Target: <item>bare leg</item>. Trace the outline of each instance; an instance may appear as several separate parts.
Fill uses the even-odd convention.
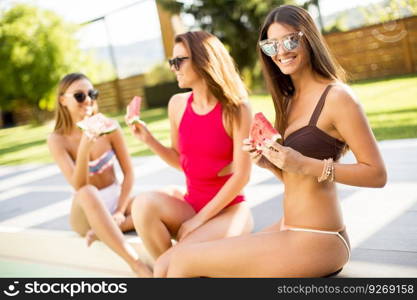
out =
[[[172,246],[171,237],[176,234],[182,223],[192,217],[195,213],[191,206],[180,198],[183,195],[177,190],[173,188],[157,191],[144,193],[137,196],[132,206],[132,216],[136,231],[142,239],[145,246],[155,260]]]
[[[125,213],[126,217],[125,221],[121,224],[120,223],[119,229],[123,232],[127,232],[133,230],[134,230],[134,226],[133,221],[131,214],[131,206],[134,199],[135,198],[132,198],[129,204]],[[94,241],[99,240],[99,239],[95,233],[94,230],[90,229],[85,235],[88,248]]]
[[[172,256],[168,271],[168,277],[197,277],[201,276],[208,277],[320,277],[338,270],[346,263],[347,253],[344,245],[337,236],[317,233],[285,231],[266,231],[253,234],[213,241],[194,244],[189,244],[175,250]]]
[[[272,224],[267,227],[263,228],[260,232],[268,232],[281,231],[281,226],[282,218],[277,222]]]
[[[93,242],[97,240],[98,240],[98,238],[95,233],[93,229],[90,229],[85,235],[85,236],[87,247],[90,247]]]
[[[79,189],[75,197],[74,201],[81,206],[88,222],[98,237],[108,246],[128,263],[136,275],[143,277],[148,276],[148,277],[152,276],[150,269],[140,261],[138,255],[132,246],[124,240],[124,236],[113,221],[111,216],[101,201],[97,188],[91,185],[87,185]],[[85,226],[85,220],[82,220],[75,224],[80,231],[76,231],[85,233],[89,228]],[[79,223],[84,224],[84,227],[78,224]],[[70,220],[73,221],[73,216]]]
[[[240,203],[223,209],[223,211],[196,230],[180,242],[160,256],[156,262],[154,268],[154,277],[166,277],[172,254],[174,253],[176,248],[182,247],[184,245],[220,239],[226,238],[250,233],[253,228],[253,220],[249,209],[245,203]]]
[[[130,214],[128,215],[127,215],[125,220],[119,227],[122,232],[127,232],[131,231],[135,229],[134,226],[133,219],[131,214]]]

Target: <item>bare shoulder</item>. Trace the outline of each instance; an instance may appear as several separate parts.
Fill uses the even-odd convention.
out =
[[[168,105],[168,109],[171,110],[177,110],[186,105],[188,99],[191,94],[191,92],[187,92],[183,93],[178,93],[173,95],[170,99]]]
[[[120,124],[117,128],[117,129],[110,133],[106,135],[110,140],[110,142],[120,139],[123,135],[123,132],[121,127]]]
[[[246,101],[242,101],[240,104],[240,108],[244,111],[250,112],[252,110],[251,106],[251,102],[250,104],[249,100],[244,100]]]
[[[332,115],[337,116],[351,110],[362,110],[361,104],[359,100],[350,87],[346,84],[340,83],[336,83],[329,92],[326,99],[326,105],[328,109]]]
[[[235,117],[233,123],[233,129],[232,127],[233,132],[241,131],[242,132],[246,135],[249,129],[253,119],[251,106],[249,102],[250,101],[242,101],[239,105],[239,117]],[[227,130],[230,136],[237,136],[239,135],[232,134],[231,130]]]
[[[63,145],[64,141],[65,143],[65,139],[62,135],[55,132],[53,132],[48,135],[47,140],[48,145],[51,146]]]
[[[326,102],[330,102],[328,103],[334,105],[349,104],[359,104],[359,100],[358,99],[349,85],[342,83],[338,83],[334,85],[333,86],[327,96]]]
[[[239,107],[240,107],[240,109],[242,117],[251,119],[252,117],[252,109],[249,101],[246,100],[241,103]]]
[[[187,101],[191,94],[191,92],[185,92],[187,93],[182,93],[174,94],[169,101],[168,106],[168,115],[170,120],[174,122],[178,125],[179,124],[186,107]]]

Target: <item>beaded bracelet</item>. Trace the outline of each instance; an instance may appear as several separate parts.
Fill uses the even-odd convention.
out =
[[[331,158],[327,159],[325,159],[324,162],[323,170],[321,176],[318,178],[318,182],[322,182],[328,180],[330,177],[330,181],[331,181],[335,178],[333,177],[334,173],[334,170],[333,159]]]
[[[329,182],[333,182],[335,177],[335,166],[333,160],[331,163],[332,168],[331,172],[331,176]]]

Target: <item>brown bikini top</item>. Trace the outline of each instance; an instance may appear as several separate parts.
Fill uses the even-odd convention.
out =
[[[319,100],[308,124],[293,132],[286,137],[283,143],[284,146],[290,147],[304,155],[312,158],[321,159],[326,159],[331,158],[335,161],[339,159],[346,144],[343,142],[327,134],[316,126],[319,117],[325,102],[326,97],[332,86],[330,83],[326,88]]]

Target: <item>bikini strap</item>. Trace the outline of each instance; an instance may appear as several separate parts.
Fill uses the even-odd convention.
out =
[[[331,84],[329,84],[324,91],[321,96],[319,100],[311,117],[309,124],[310,125],[316,126],[318,119],[324,106],[325,100],[327,95],[329,91],[333,85]]]

